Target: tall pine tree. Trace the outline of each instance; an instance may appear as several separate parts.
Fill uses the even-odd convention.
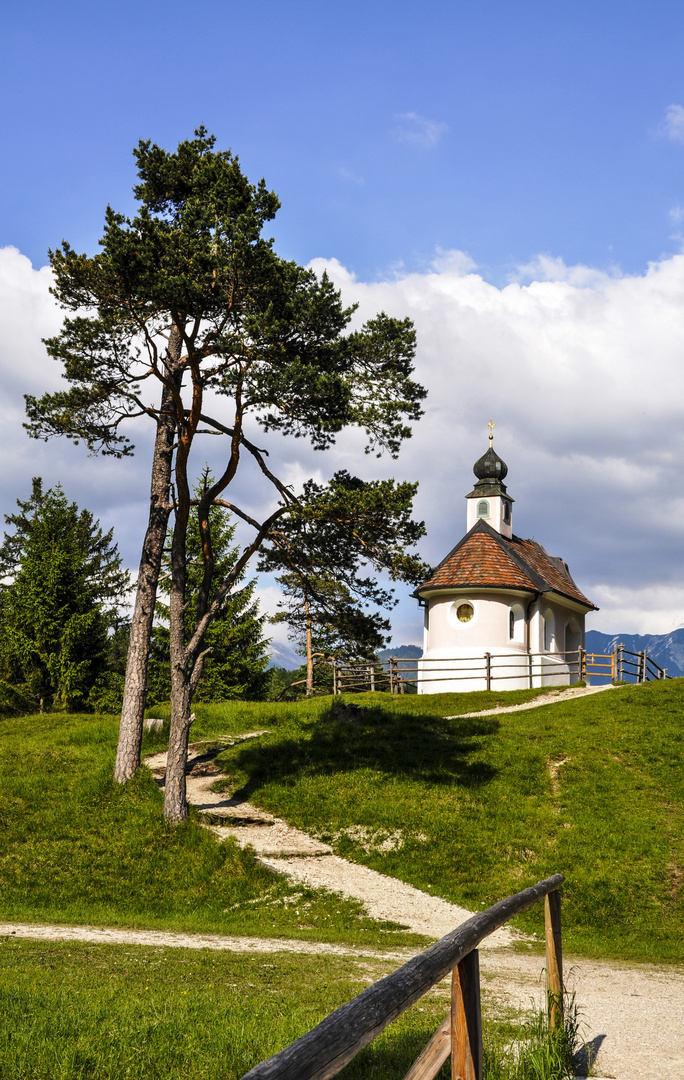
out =
[[[31,496],[27,501],[18,500],[19,513],[6,516],[6,522],[15,532],[6,534],[0,552],[0,670],[5,681],[27,695],[39,709],[51,708],[73,710],[87,708],[89,692],[106,666],[109,629],[117,618],[116,604],[129,584],[111,531],[105,533],[89,511],[69,502],[60,486],[44,492],[40,478],[34,478]]]

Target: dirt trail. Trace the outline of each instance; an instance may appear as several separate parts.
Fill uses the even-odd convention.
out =
[[[401,964],[414,953],[410,950],[377,950],[353,946],[302,940],[229,936],[210,934],[196,934],[175,932],[42,924],[0,923],[0,937],[8,936],[31,940],[57,940],[86,942],[96,944],[119,944],[221,951],[256,953],[284,952],[315,955],[359,956],[383,960],[390,959]]]
[[[454,716],[446,717],[446,719],[470,718],[523,711],[553,704],[558,704],[581,697],[589,696],[606,691],[620,689],[618,685],[609,683],[599,686],[574,687],[565,689],[561,688],[539,696],[531,701],[516,705],[508,706],[502,706]]]
[[[212,752],[203,747],[192,747],[189,757],[186,782],[187,798],[200,811],[225,820],[226,824],[213,823],[207,826],[221,838],[233,835],[241,846],[251,845],[261,863],[299,883],[326,889],[363,902],[370,918],[399,922],[416,933],[439,938],[470,917],[472,912],[438,897],[432,896],[412,886],[335,855],[331,847],[242,799],[225,796],[211,789],[222,772],[212,759]],[[500,948],[509,944],[517,936],[509,928],[501,928],[487,939],[486,948]],[[145,759],[161,786],[164,776],[167,756],[164,752]],[[248,733],[234,741],[256,737],[257,733]]]

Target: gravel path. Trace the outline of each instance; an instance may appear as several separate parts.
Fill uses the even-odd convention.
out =
[[[225,819],[227,823],[207,826],[221,838],[233,835],[241,846],[251,845],[262,863],[297,883],[325,889],[363,902],[369,917],[398,922],[413,932],[439,938],[469,918],[472,912],[438,897],[432,896],[412,886],[335,855],[329,845],[325,844],[244,800],[227,797],[211,790],[221,773],[204,747],[193,747],[189,756],[186,786],[188,800],[200,810]],[[521,935],[504,926],[488,938],[484,948],[502,948]],[[167,755],[162,753],[146,759],[146,763],[162,785]]]
[[[36,924],[0,923],[0,938],[8,936],[31,940],[54,940],[88,942],[95,944],[113,944],[136,945],[253,953],[266,953],[283,952],[315,955],[358,956],[403,962],[413,953],[409,950],[374,950],[361,947],[288,939],[244,937],[204,934],[194,934],[159,931],[131,930],[115,928]]]
[[[446,719],[470,718],[475,717],[518,712],[558,703],[562,703],[576,698],[589,696],[606,691],[620,689],[618,685],[609,683],[595,687],[577,687],[555,690],[537,697],[532,701],[516,705],[500,707],[447,717]]]

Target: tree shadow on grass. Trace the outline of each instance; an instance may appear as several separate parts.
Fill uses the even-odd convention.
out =
[[[276,742],[252,743],[242,746],[232,761],[250,778],[234,797],[248,799],[251,793],[270,782],[366,770],[438,785],[456,785],[472,789],[490,782],[499,772],[494,766],[478,757],[486,740],[499,730],[499,721],[495,717],[457,718],[449,720],[439,716],[394,713],[378,708],[360,710],[355,714],[334,707],[314,722],[302,726],[301,738],[286,737]]]

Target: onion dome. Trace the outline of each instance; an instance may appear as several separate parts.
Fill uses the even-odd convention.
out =
[[[473,467],[473,471],[478,481],[501,481],[506,477],[508,470],[507,465],[493,449],[491,444],[485,454],[477,461]]]
[[[473,469],[477,482],[473,491],[467,497],[476,498],[506,494],[506,487],[503,481],[507,474],[508,468],[505,462],[494,450],[490,441],[490,446],[484,455],[474,464]]]

